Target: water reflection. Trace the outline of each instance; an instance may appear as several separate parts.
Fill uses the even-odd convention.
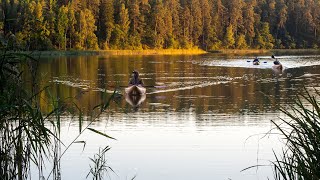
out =
[[[86,91],[77,101],[85,110],[90,110],[96,105],[100,103],[103,92],[112,93],[115,86],[127,84],[132,69],[139,69],[142,77],[146,85],[153,86],[161,85],[161,88],[149,88],[145,106],[141,107],[146,111],[154,111],[154,104],[159,103],[164,105],[156,108],[161,111],[165,106],[176,111],[182,111],[191,107],[194,107],[198,113],[208,112],[231,113],[264,112],[275,111],[279,104],[287,103],[304,85],[311,85],[304,81],[307,77],[296,78],[306,73],[315,74],[319,68],[307,67],[290,69],[286,69],[285,73],[275,71],[271,69],[262,69],[231,67],[202,66],[194,62],[201,62],[205,59],[210,59],[206,56],[198,56],[194,57],[186,56],[180,56],[114,57],[83,56],[85,57],[69,57],[49,59],[42,59],[39,70],[42,78],[39,89],[43,88],[49,81],[54,88],[53,95],[65,99],[70,97],[74,97],[81,92]],[[124,100],[120,102],[120,106],[125,107],[126,102]],[[43,93],[44,102],[47,97]],[[230,64],[233,60],[227,60]],[[45,107],[45,102],[41,104]],[[116,110],[116,106],[111,107]],[[119,91],[124,92],[123,88]],[[302,61],[300,57],[299,62]]]
[[[130,104],[132,107],[134,111],[138,111],[139,108],[141,104],[145,101],[146,97],[146,94],[142,94],[142,95],[140,94],[136,95],[132,95],[126,94],[125,97],[126,102]]]
[[[256,163],[258,142],[252,143],[247,150],[243,144],[250,135],[268,132],[272,125],[269,120],[274,120],[279,117],[284,118],[277,108],[292,103],[297,93],[303,92],[304,87],[319,87],[320,83],[319,65],[311,66],[304,65],[319,63],[319,56],[305,57],[278,57],[287,69],[283,72],[277,72],[271,69],[271,61],[263,64],[260,68],[252,68],[252,64],[243,64],[247,60],[254,57],[218,57],[206,55],[203,56],[132,56],[106,57],[92,56],[51,58],[42,59],[39,68],[39,90],[49,84],[53,88],[51,95],[65,100],[71,97],[77,97],[72,99],[83,111],[90,111],[98,104],[111,96],[115,89],[119,92],[115,102],[111,104],[106,113],[101,115],[101,119],[93,124],[94,128],[111,135],[120,141],[110,143],[114,153],[110,154],[111,166],[117,170],[119,176],[114,179],[124,179],[133,171],[141,179],[258,179],[252,172],[243,176],[239,171]],[[142,79],[147,86],[152,86],[147,89],[148,95],[140,97],[128,97],[124,95],[124,88],[116,88],[127,84],[133,69],[139,70]],[[273,140],[264,146],[261,145],[259,150],[268,161],[273,156],[271,148],[275,141]],[[70,179],[88,164],[86,160],[65,174],[66,179]],[[47,92],[42,91],[40,102],[42,109],[49,110],[50,97]],[[84,136],[93,144],[87,144],[90,153],[93,147],[98,146],[102,141],[93,135]],[[77,128],[67,123],[63,126],[65,137],[69,137],[68,133],[73,131],[77,132]],[[262,173],[265,177],[273,173],[269,170]],[[82,148],[71,151],[81,154]],[[74,156],[67,158],[79,162]],[[191,163],[186,165],[186,159]]]
[[[273,72],[276,78],[278,78],[282,76],[285,72],[287,70],[273,66],[272,69]]]

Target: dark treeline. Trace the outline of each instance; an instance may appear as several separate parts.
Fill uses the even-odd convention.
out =
[[[224,48],[231,49],[238,49],[255,48],[260,49],[283,48],[317,48],[320,44],[320,0],[315,0],[1,0],[0,32],[4,39],[1,43],[14,44],[21,49],[28,50],[65,49],[137,49],[188,48],[199,47],[206,50],[212,50]]]

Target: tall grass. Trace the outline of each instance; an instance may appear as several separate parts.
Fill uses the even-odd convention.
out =
[[[281,133],[281,134],[285,139],[285,146],[280,156],[275,154],[276,160],[273,164],[274,170],[274,177],[278,180],[320,180],[320,100],[319,102],[320,94],[317,90],[313,95],[307,91],[306,95],[302,95],[296,100],[295,104],[288,109],[283,107],[281,111],[287,115],[291,119],[290,121],[282,119],[281,123],[277,123],[273,122]]]
[[[50,86],[39,90],[39,86],[36,82],[37,60],[27,55],[23,54],[7,52],[4,50],[0,56],[0,148],[0,179],[6,180],[17,179],[19,180],[28,179],[30,172],[30,165],[34,164],[38,167],[39,173],[36,179],[40,179],[44,178],[42,174],[45,160],[52,158],[53,168],[48,178],[51,176],[54,179],[61,179],[60,172],[60,161],[62,157],[72,144],[79,142],[78,139],[85,130],[89,130],[109,138],[113,138],[104,133],[89,127],[112,102],[114,94],[110,97],[105,96],[103,103],[95,107],[94,111],[98,110],[98,113],[90,115],[88,126],[82,127],[83,118],[80,109],[74,106],[78,111],[79,127],[79,135],[61,152],[60,130],[61,118],[61,114],[69,110],[69,104],[51,96],[53,109],[51,112],[45,113],[41,111],[39,103],[40,94],[45,91],[50,95]],[[27,72],[20,71],[25,64],[31,76],[31,80],[27,82],[23,80],[23,74]],[[48,124],[51,124],[53,128],[48,128]]]
[[[105,176],[109,174],[107,173],[110,171],[114,172],[112,168],[111,167],[107,165],[106,152],[110,150],[110,148],[108,145],[107,147],[99,149],[99,153],[95,154],[93,158],[90,158],[92,165],[90,165],[90,170],[88,174],[87,175],[87,179],[90,175],[91,176],[93,180],[100,180],[104,179]]]

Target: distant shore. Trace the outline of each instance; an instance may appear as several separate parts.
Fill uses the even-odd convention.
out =
[[[28,54],[34,56],[63,56],[84,55],[102,55],[106,56],[111,55],[109,56],[117,55],[115,56],[128,55],[197,55],[209,53],[205,51],[200,49],[161,49],[159,50],[75,50],[59,51],[55,50],[51,51],[24,51],[20,53],[23,53]]]
[[[211,54],[215,54],[246,55],[272,55],[270,54],[277,55],[303,55],[307,54],[316,55],[316,54],[320,55],[320,49],[272,49],[268,50],[264,49],[225,49],[209,51],[205,51],[201,49],[157,49],[159,50],[153,49],[155,50],[74,50],[60,51],[56,50],[48,51],[23,51],[18,53],[22,53],[34,56],[88,56],[95,55],[100,56],[98,55],[105,56],[116,56],[139,55],[198,55],[210,53]]]
[[[243,55],[247,54],[262,55],[300,55],[310,54],[314,55],[316,54],[320,54],[320,49],[221,49],[223,50],[209,51],[209,53],[218,54],[228,54]]]

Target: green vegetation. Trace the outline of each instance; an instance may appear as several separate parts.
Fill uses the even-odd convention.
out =
[[[93,165],[91,166],[90,164],[90,170],[88,174],[87,173],[87,178],[90,176],[92,176],[92,179],[95,180],[103,180],[107,173],[110,171],[114,172],[112,168],[111,167],[107,165],[106,153],[110,150],[110,147],[108,146],[102,149],[99,149],[99,152],[96,154],[95,154],[93,158],[90,158],[91,161]]]
[[[196,47],[206,50],[231,49],[273,49],[318,48],[320,44],[320,3],[316,0],[301,0],[297,1],[287,0],[164,0],[67,0],[31,0],[27,1],[17,0],[2,0],[0,6],[0,34],[6,40],[0,42],[2,46],[6,45],[11,46],[17,45],[19,50],[101,50],[124,49],[128,50],[157,49],[188,49]]]
[[[21,54],[4,52],[0,58],[0,146],[0,177],[5,180],[16,179],[28,179],[31,163],[37,166],[39,170],[39,177],[42,177],[42,170],[45,160],[51,160],[53,163],[53,168],[49,176],[53,175],[53,179],[59,179],[60,173],[60,159],[73,143],[86,143],[77,139],[86,129],[108,138],[115,139],[99,131],[90,128],[91,123],[95,121],[100,115],[109,105],[112,101],[115,94],[110,97],[104,95],[103,99],[103,103],[95,107],[91,114],[87,118],[88,122],[86,126],[83,125],[84,118],[80,109],[73,100],[74,98],[61,99],[51,96],[50,90],[50,86],[42,87],[36,83],[37,73],[37,61],[31,57]],[[74,113],[79,115],[75,118],[79,123],[79,134],[68,146],[68,143],[61,153],[60,130],[61,116],[66,113]],[[43,104],[44,95],[51,100],[47,105],[52,108],[49,112],[45,113],[41,110],[40,100]],[[30,76],[30,79],[24,80],[25,76]]]
[[[316,180],[320,179],[320,105],[319,101],[320,93],[316,92],[315,96],[308,93],[297,100],[294,106],[293,105],[289,111],[287,108],[280,109],[292,120],[289,121],[282,119],[282,124],[278,124],[274,123],[285,139],[285,148],[281,157],[276,155],[277,160],[273,163],[274,165],[275,179],[288,179],[292,180],[301,179]]]

